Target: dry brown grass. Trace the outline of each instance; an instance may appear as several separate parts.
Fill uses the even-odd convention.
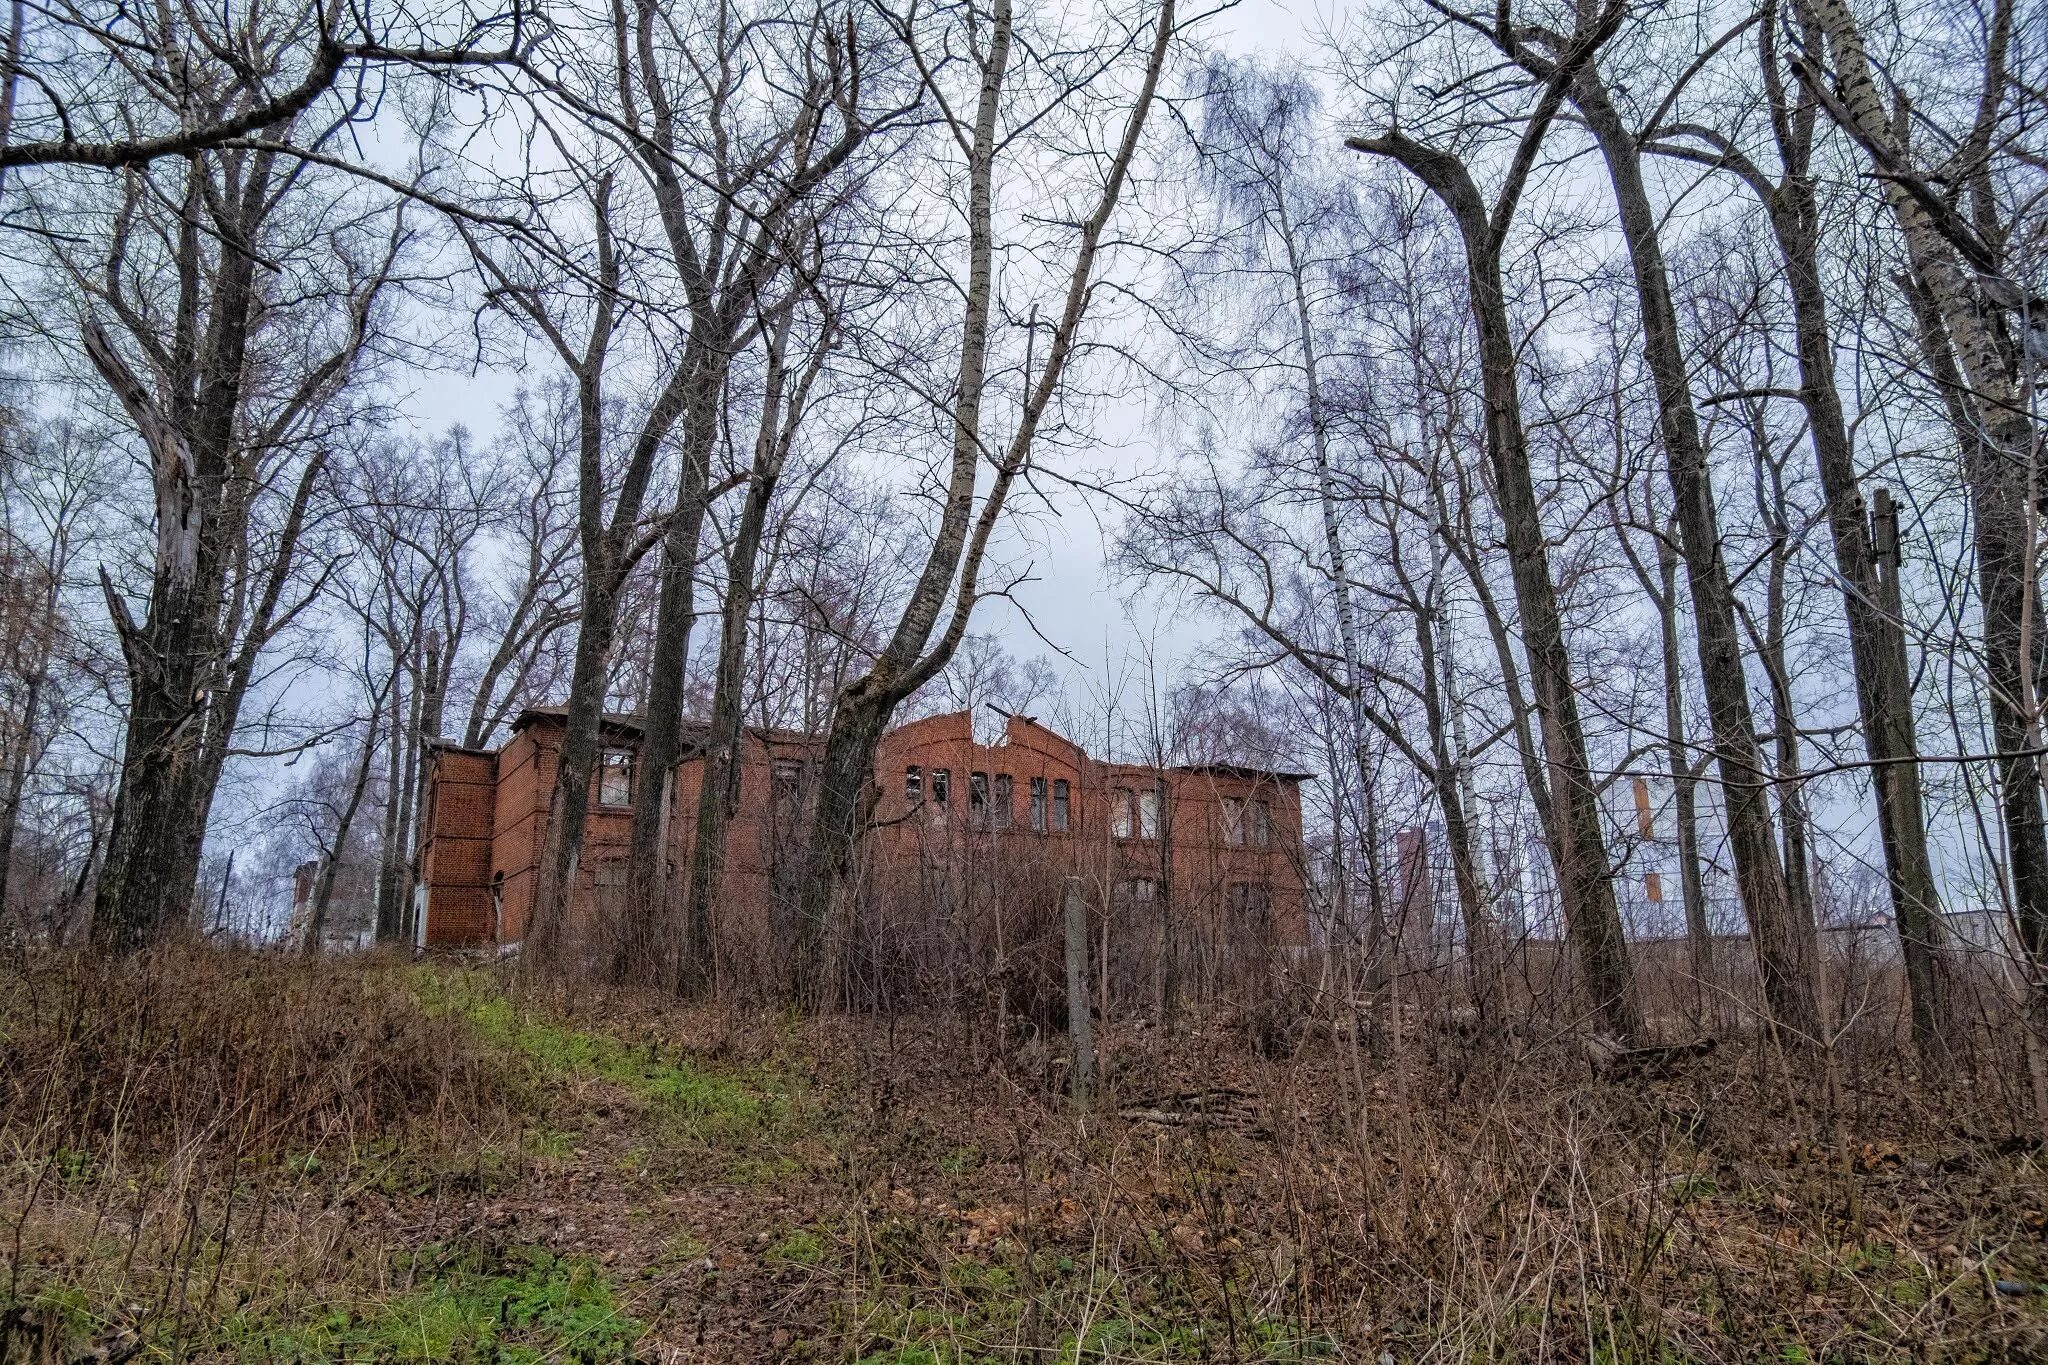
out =
[[[0,1361],[15,1351],[55,1359],[82,1337],[107,1356],[164,1348],[233,1304],[261,1296],[288,1312],[302,1287],[352,1273],[353,1190],[402,1168],[450,1173],[516,1128],[518,1114],[534,1099],[517,1073],[480,1049],[459,1020],[428,1016],[401,976],[182,946],[115,964],[73,954],[30,953],[0,973],[0,1208],[8,1254],[0,1291]]]
[[[1063,1039],[987,1013],[812,1018],[522,983],[479,969],[181,953],[115,968],[55,956],[0,970],[0,1169],[10,1353],[210,1359],[576,1359],[862,1361],[872,1365],[1041,1360],[1735,1361],[2044,1359],[2048,1311],[2048,1285],[2048,1187],[2007,1024],[1982,1012],[1956,1065],[1921,1078],[1883,1011],[1868,1008],[1821,1059],[1789,1059],[1735,1030],[1715,1052],[1650,1076],[1596,1079],[1570,1028],[1527,1006],[1502,1034],[1475,1037],[1451,983],[1418,978],[1377,1018],[1332,1018],[1328,993],[1281,990],[1162,1026],[1105,1020],[1103,1102],[1085,1115],[1063,1099]],[[1160,1123],[1162,1096],[1220,1087],[1235,1092],[1220,1120]]]
[[[0,1061],[0,1106],[21,1143],[16,1155],[38,1155],[61,1149],[104,1151],[111,1156],[163,1157],[197,1141],[214,1160],[263,1159],[335,1146],[353,1146],[427,1127],[472,1125],[499,1112],[510,1076],[478,1051],[459,1020],[426,1016],[402,979],[302,960],[186,947],[110,963],[74,954],[31,953],[9,972],[0,1022],[10,1045]]]

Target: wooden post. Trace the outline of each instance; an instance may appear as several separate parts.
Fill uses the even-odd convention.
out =
[[[1072,1056],[1072,1094],[1076,1103],[1084,1107],[1088,1105],[1093,1087],[1095,1060],[1087,981],[1089,950],[1085,907],[1080,877],[1068,877],[1065,881],[1065,955],[1068,1007],[1068,1030]]]

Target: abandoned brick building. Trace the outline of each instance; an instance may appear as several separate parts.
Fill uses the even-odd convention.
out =
[[[916,720],[887,733],[877,753],[874,827],[864,842],[857,900],[868,942],[887,942],[893,952],[996,954],[1040,921],[1068,877],[1080,876],[1101,934],[1103,965],[1134,981],[1162,971],[1169,955],[1193,971],[1212,971],[1247,945],[1287,948],[1307,941],[1300,774],[1220,764],[1155,767],[1095,761],[1081,747],[1027,716],[1009,716],[996,743],[978,743],[967,711]],[[561,708],[536,708],[517,717],[510,740],[495,752],[435,744],[430,768],[419,934],[428,948],[509,944],[522,938],[531,906],[564,722]],[[819,736],[751,729],[745,736],[738,811],[731,825],[718,927],[720,955],[769,962],[786,938],[804,837],[809,778],[823,747]],[[626,912],[622,897],[640,727],[633,716],[608,716],[570,920],[589,924]],[[669,885],[679,888],[690,853],[704,760],[686,749],[671,785]]]

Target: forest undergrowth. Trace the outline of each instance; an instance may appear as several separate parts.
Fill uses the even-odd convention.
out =
[[[1638,1074],[1595,1073],[1575,1041],[1523,1028],[1482,1036],[1406,1012],[1370,1030],[1303,1014],[1278,1031],[1225,1009],[1171,1024],[1104,1021],[1102,1087],[1087,1114],[1064,1097],[1063,1040],[988,1015],[799,1017],[521,981],[503,969],[377,956],[353,963],[175,949],[116,964],[32,952],[0,968],[0,1361],[853,1361],[876,1365],[1001,1361],[1693,1361],[2032,1360],[2048,1354],[2048,1189],[2039,1141],[2017,1102],[1967,1056],[1929,1079],[1887,1037],[1843,1049],[1827,1072],[1741,1038]]]

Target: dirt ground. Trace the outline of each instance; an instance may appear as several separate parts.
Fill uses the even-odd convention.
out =
[[[1711,1361],[2048,1360],[2048,1180],[2008,1072],[1995,1058],[1962,1058],[1932,1085],[1888,1049],[1844,1050],[1824,1068],[1737,1042],[1628,1075],[1595,1076],[1581,1047],[1525,1028],[1483,1040],[1408,1018],[1373,1042],[1307,1019],[1279,1032],[1226,1012],[1169,1028],[1106,1022],[1100,1092],[1086,1111],[1065,1096],[1064,1038],[986,1019],[793,1016],[523,985],[496,970],[392,961],[319,967],[247,957],[181,984],[175,962],[117,990],[76,962],[27,966],[0,1012],[4,1243],[0,1360],[862,1361],[878,1365],[1022,1360]]]

